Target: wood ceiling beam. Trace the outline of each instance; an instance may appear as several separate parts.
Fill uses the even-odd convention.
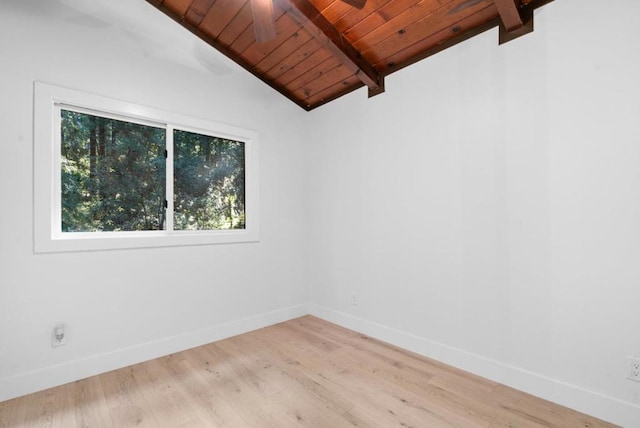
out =
[[[517,4],[518,0],[494,0],[494,3],[497,9],[501,19],[502,23],[507,31],[510,32],[522,27],[524,23],[522,18]]]
[[[522,7],[518,8],[514,2],[519,0],[493,0],[500,14],[499,37],[499,44],[503,44],[524,35],[534,31],[534,10],[551,2],[554,0],[524,0]],[[518,13],[518,17],[513,16],[512,4]],[[521,25],[517,25],[517,20],[520,20]],[[507,11],[501,11],[501,7]]]
[[[360,54],[322,14],[309,0],[275,0],[276,5],[288,14],[302,26],[317,40],[339,58],[348,69],[355,73],[358,78],[369,88],[369,97],[384,92],[384,77],[377,72]]]
[[[533,9],[529,8],[523,10],[521,14],[523,21],[523,25],[511,30],[507,30],[503,23],[503,21],[499,27],[499,44],[501,45],[505,43],[515,39],[519,37],[533,32],[534,28]]]
[[[503,40],[503,26],[500,18],[498,17],[481,25],[473,27],[466,31],[459,34],[459,35],[422,52],[398,64],[390,64],[384,71],[384,75],[389,75],[422,60],[427,58],[489,30],[500,27],[500,42],[501,44],[514,38],[519,37],[519,35],[515,35],[518,31],[510,33],[505,32],[506,36],[512,38]],[[525,23],[521,29],[527,28],[529,21],[532,29],[533,27],[533,14],[536,9],[554,1],[555,0],[532,0],[523,7],[523,16],[530,16],[530,19],[525,18]]]

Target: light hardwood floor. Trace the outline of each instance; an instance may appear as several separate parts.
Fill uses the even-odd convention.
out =
[[[352,427],[563,427],[613,427],[613,425],[411,353],[310,316],[294,320],[221,341],[12,400],[0,403],[0,427],[116,427],[162,427],[179,428],[224,427],[314,427],[329,428]]]

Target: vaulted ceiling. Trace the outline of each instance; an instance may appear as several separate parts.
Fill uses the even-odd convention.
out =
[[[304,109],[310,110],[366,85],[370,97],[384,92],[385,76],[494,27],[499,27],[499,44],[533,31],[534,10],[553,0],[146,0],[151,4]]]

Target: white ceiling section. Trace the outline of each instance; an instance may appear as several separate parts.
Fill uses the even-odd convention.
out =
[[[216,75],[223,75],[235,71],[244,73],[241,68],[204,42],[192,36],[190,32],[179,27],[156,12],[154,8],[144,2],[121,0],[25,0],[21,1],[5,0],[1,8],[5,10],[47,19],[52,19],[65,25],[83,27],[90,30],[95,34],[101,34],[113,38],[112,43],[126,44],[148,57],[178,64],[183,66],[206,71]]]

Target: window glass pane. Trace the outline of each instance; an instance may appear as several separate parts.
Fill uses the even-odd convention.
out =
[[[165,149],[166,133],[164,129],[121,121],[67,110],[61,110],[61,184],[62,232],[129,231],[160,230],[164,228],[165,218]]]
[[[175,129],[174,134],[174,230],[200,230],[245,229],[245,143],[183,131]]]

